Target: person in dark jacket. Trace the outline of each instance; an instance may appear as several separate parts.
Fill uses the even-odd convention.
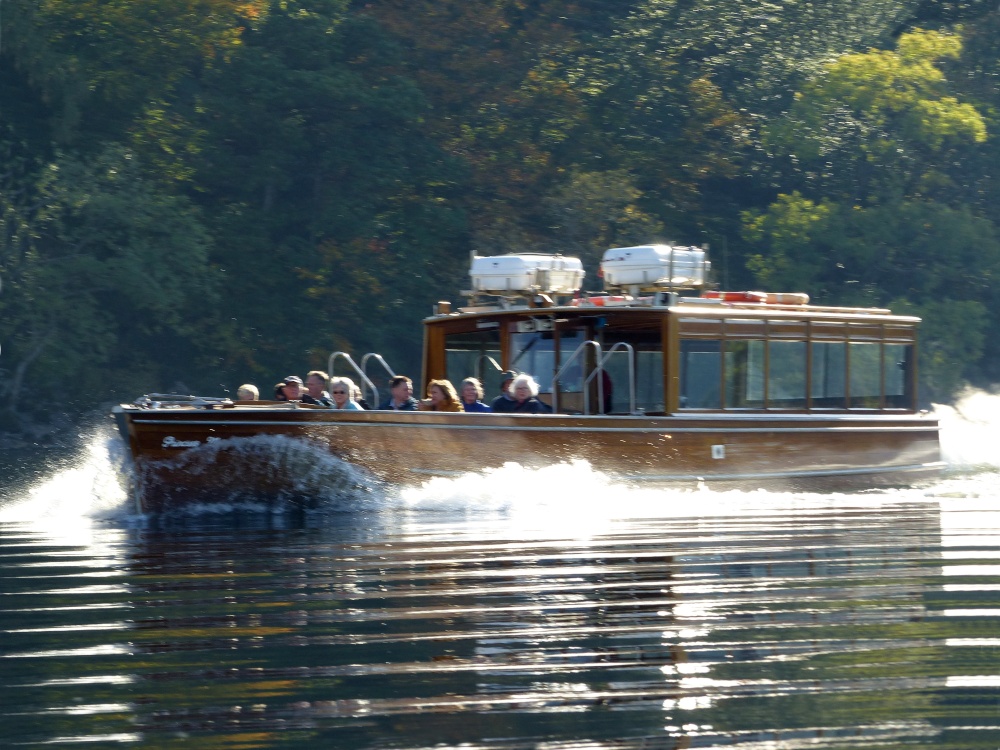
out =
[[[492,411],[497,412],[511,412],[514,400],[509,390],[510,386],[517,374],[513,370],[508,370],[501,373],[500,394],[492,401],[490,406]]]
[[[303,403],[331,407],[333,406],[333,402],[327,389],[329,383],[330,377],[325,371],[310,371],[307,375],[305,383],[306,390],[301,399]]]
[[[481,401],[484,393],[481,383],[477,378],[470,377],[463,380],[460,387],[461,404],[465,412],[490,412],[492,408]]]
[[[509,391],[511,397],[509,405],[503,403],[497,408],[498,399],[493,402],[493,412],[510,413],[552,414],[552,408],[537,398],[539,387],[537,382],[530,375],[520,374],[512,381]]]
[[[418,402],[413,396],[413,387],[411,379],[405,376],[395,376],[389,381],[390,391],[390,397],[378,407],[381,410],[416,411],[418,407]]]

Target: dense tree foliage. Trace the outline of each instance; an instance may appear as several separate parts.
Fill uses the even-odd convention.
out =
[[[1000,323],[1000,234],[1000,9],[974,0],[786,0],[420,0],[43,0],[4,5],[0,58],[0,402],[7,425],[28,408],[51,408],[26,397],[40,389],[68,394],[59,407],[83,408],[114,396],[175,387],[216,392],[250,379],[266,385],[289,372],[324,366],[330,350],[381,351],[401,370],[415,372],[421,342],[417,321],[437,298],[452,298],[463,285],[469,251],[557,250],[581,256],[591,271],[606,246],[655,240],[710,243],[721,283],[807,291],[823,302],[886,305],[925,316],[923,378],[926,395],[945,399],[968,381],[986,386],[1000,379],[1000,344],[987,334]]]
[[[762,285],[802,284],[824,300],[876,304],[903,300],[941,325],[938,336],[962,327],[964,336],[950,336],[948,343],[934,341],[934,322],[928,326],[932,344],[926,348],[924,382],[939,398],[954,390],[972,365],[982,358],[986,330],[1000,322],[993,289],[1000,273],[1000,248],[992,219],[977,214],[962,198],[963,175],[953,167],[965,163],[988,137],[987,120],[977,107],[954,96],[940,64],[961,54],[961,40],[954,34],[915,30],[900,36],[895,49],[841,55],[800,90],[792,106],[765,131],[764,140],[785,163],[786,184],[794,191],[780,195],[765,212],[745,212],[745,237],[758,248],[748,264]]]

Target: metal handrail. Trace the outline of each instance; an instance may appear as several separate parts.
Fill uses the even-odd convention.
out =
[[[583,350],[589,346],[594,346],[596,366],[589,376],[583,382],[583,390],[584,396],[583,403],[585,416],[590,414],[590,399],[586,396],[587,390],[592,380],[599,374],[604,372],[606,364],[612,354],[623,350],[629,352],[628,365],[629,414],[634,414],[636,410],[635,403],[635,379],[634,362],[635,356],[634,347],[626,342],[619,342],[613,345],[605,354],[600,343],[594,340],[586,340],[579,345],[569,358],[556,372],[552,379],[553,411],[558,413],[558,406],[559,380],[564,371],[577,359]],[[600,413],[604,414],[604,382],[602,376],[597,382]]]
[[[389,375],[390,379],[397,377],[394,371],[380,354],[374,352],[370,352],[365,354],[362,358],[360,365],[361,370],[365,372],[369,359],[375,359]],[[372,408],[378,408],[379,402],[377,389],[372,384],[372,388],[374,399],[374,403]]]
[[[364,388],[369,387],[374,395],[375,409],[378,405],[378,392],[376,387],[363,370],[353,359],[349,353],[340,351],[331,354],[328,360],[328,372],[333,376],[335,361],[339,358],[343,358],[354,371],[362,382],[362,398],[365,395]],[[373,355],[378,357],[381,359],[380,355]],[[365,357],[362,362],[366,362]]]
[[[635,401],[635,379],[634,364],[635,356],[634,347],[626,342],[617,342],[603,355],[594,371],[586,378],[585,386],[600,372],[604,372],[605,366],[611,355],[618,351],[627,351],[630,355],[628,359],[629,409],[629,414],[635,414],[636,410]],[[603,412],[604,399],[603,388],[603,376],[598,384],[599,400]]]

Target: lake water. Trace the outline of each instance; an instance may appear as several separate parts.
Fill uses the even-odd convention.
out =
[[[996,397],[977,396],[944,415],[949,475],[928,487],[844,494],[648,489],[615,484],[581,464],[529,472],[513,464],[495,472],[394,490],[356,491],[305,517],[222,503],[160,521],[134,515],[119,484],[121,447],[110,431],[93,431],[87,449],[23,480],[3,483],[0,507],[0,747],[313,748],[613,749],[686,748],[990,748],[1000,747],[1000,412]]]

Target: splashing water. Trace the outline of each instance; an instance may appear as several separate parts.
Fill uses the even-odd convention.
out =
[[[941,423],[941,443],[942,455],[952,472],[973,471],[994,471],[1000,468],[1000,452],[996,447],[1000,441],[1000,396],[979,391],[968,391],[960,397],[954,406],[935,404],[934,411]]]
[[[1000,395],[969,391],[954,406],[936,405],[935,414],[940,419],[942,452],[949,468],[948,476],[930,489],[827,495],[769,492],[748,486],[742,490],[670,489],[625,485],[581,462],[563,463],[532,470],[511,462],[498,469],[470,473],[454,478],[435,478],[413,486],[386,488],[317,445],[284,436],[262,436],[224,443],[229,456],[237,455],[243,479],[259,477],[263,485],[273,481],[276,472],[296,478],[285,499],[308,498],[319,513],[348,511],[401,512],[405,513],[450,512],[532,517],[537,524],[558,523],[588,527],[614,517],[660,517],[665,513],[729,513],[753,496],[776,509],[813,503],[820,507],[831,502],[866,505],[903,497],[992,495],[1000,465],[1000,453],[994,447],[1000,437]],[[69,467],[58,469],[32,486],[9,488],[0,502],[0,523],[26,523],[72,527],[97,522],[135,520],[126,488],[131,474],[123,441],[109,426],[95,429]],[[233,490],[222,477],[210,503],[178,504],[178,514],[196,517],[238,512],[280,513],[280,503],[259,501]],[[184,471],[208,472],[221,445],[216,442],[184,453],[177,460]]]
[[[0,503],[0,523],[16,524],[31,528],[39,528],[66,541],[76,540],[84,544],[89,543],[95,525],[127,515],[127,494],[123,482],[126,453],[124,444],[110,428],[99,428],[86,440],[78,454],[71,459],[69,467],[58,471],[32,486],[5,488],[6,496]]]
[[[262,435],[254,437],[214,441],[183,452],[164,466],[171,472],[199,476],[197,498],[182,488],[172,493],[169,488],[164,489],[165,510],[176,515],[199,515],[207,513],[227,513],[236,509],[254,512],[281,512],[290,510],[357,511],[378,503],[382,484],[358,468],[329,453],[325,445],[281,435]]]

